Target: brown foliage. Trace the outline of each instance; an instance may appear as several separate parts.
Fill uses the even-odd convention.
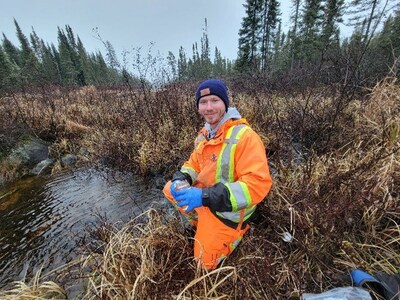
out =
[[[184,237],[182,229],[173,222],[165,222],[156,214],[150,213],[147,219],[129,224],[120,230],[107,230],[98,236],[102,241],[100,250],[91,254],[97,260],[88,259],[87,264],[94,273],[86,297],[110,299],[148,298],[150,294],[156,299],[213,299],[297,299],[303,292],[319,292],[345,283],[342,278],[351,268],[362,268],[370,272],[383,271],[390,273],[398,272],[400,264],[400,206],[399,202],[400,170],[400,89],[396,81],[388,79],[378,84],[362,98],[355,100],[335,87],[304,90],[295,95],[273,93],[257,85],[245,85],[231,91],[232,101],[260,134],[267,146],[274,183],[272,191],[261,205],[262,222],[251,230],[236,253],[227,259],[220,270],[210,274],[202,273],[192,262],[190,241]],[[168,177],[188,156],[192,148],[194,135],[202,124],[195,111],[193,96],[194,87],[173,85],[162,91],[122,90],[85,90],[61,92],[52,101],[57,104],[53,110],[34,97],[30,100],[37,108],[23,115],[26,122],[37,132],[46,133],[57,141],[65,139],[76,145],[72,149],[86,146],[92,158],[108,158],[108,164],[145,175],[162,172]],[[20,113],[24,111],[23,101],[16,97]],[[292,238],[289,242],[282,237],[289,233]],[[18,112],[8,111],[9,115],[16,117]],[[39,121],[33,118],[43,111]]]

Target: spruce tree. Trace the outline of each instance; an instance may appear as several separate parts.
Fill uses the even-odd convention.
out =
[[[109,73],[108,70],[109,70],[106,62],[103,56],[100,51],[97,51],[95,54],[94,64],[96,76],[96,82],[101,85],[107,84],[109,78],[108,73]]]
[[[362,28],[359,26],[362,25],[363,31],[361,32],[362,36],[362,41],[365,45],[370,38],[371,38],[380,22],[382,14],[384,13],[380,8],[381,0],[352,0],[350,3],[351,10],[348,12],[351,16],[349,24],[357,26],[358,28]]]
[[[11,63],[8,58],[6,53],[0,45],[0,94],[1,96],[1,92],[11,87],[13,72],[13,68]]]
[[[55,49],[54,45],[46,45],[44,41],[41,38],[40,42],[40,46],[42,54],[42,64],[41,62],[42,69],[42,73],[44,77],[45,80],[50,83],[56,84],[60,84],[58,70],[57,60],[52,50],[53,48]]]
[[[222,56],[221,53],[217,47],[215,47],[214,58],[213,68],[213,72],[212,73],[214,77],[222,77],[226,75],[226,66],[225,60]]]
[[[81,40],[78,35],[77,40],[77,54],[79,58],[80,66],[81,69],[84,74],[85,80],[87,84],[89,84],[93,83],[93,76],[88,54]]]
[[[399,35],[400,25],[400,10],[395,13],[395,16],[390,15],[385,22],[381,31],[371,40],[370,51],[367,52],[367,56],[365,60],[368,65],[367,71],[371,81],[378,80],[383,77],[388,76],[394,77],[399,75],[400,59],[400,39]]]
[[[270,73],[272,75],[277,72],[279,72],[287,69],[289,65],[290,52],[288,51],[287,42],[286,34],[282,31],[282,27],[281,22],[279,22],[277,32],[276,32],[274,45],[273,56],[271,64]]]
[[[340,37],[339,39],[340,31],[339,26],[343,21],[342,17],[344,12],[344,0],[327,0],[323,9],[324,15],[322,26],[321,41],[323,68],[327,74],[323,76],[326,83],[333,81],[335,82],[340,81],[343,76],[342,71],[340,68]]]
[[[40,39],[33,28],[32,27],[32,31],[30,35],[30,42],[35,55],[41,64],[42,60],[42,57],[43,55],[40,42]]]
[[[17,36],[18,39],[20,43],[20,48],[21,50],[20,54],[21,62],[21,66],[25,65],[29,60],[31,57],[31,53],[33,53],[33,52],[32,48],[31,48],[27,38],[26,37],[23,33],[17,21],[14,18],[14,23],[16,28]]]
[[[178,62],[177,65],[178,63],[177,69],[178,67],[177,73],[178,71],[178,79],[179,81],[183,81],[188,79],[188,64],[186,56],[186,54],[183,47],[181,46],[179,50]]]
[[[344,0],[327,0],[325,4],[324,11],[323,28],[322,35],[323,41],[325,45],[329,45],[333,38],[339,34],[339,24],[343,22],[344,6]]]
[[[288,31],[288,41],[290,44],[290,65],[291,71],[294,67],[296,61],[298,61],[298,55],[300,47],[300,40],[298,36],[298,31],[300,27],[301,24],[300,19],[300,10],[302,2],[301,0],[292,0],[292,7],[291,18],[291,22],[293,25],[292,29]]]
[[[263,73],[267,72],[268,66],[271,62],[272,58],[272,54],[275,41],[276,26],[279,21],[279,17],[280,13],[279,8],[279,2],[275,0],[264,0],[262,10],[262,20],[263,26],[261,32],[262,39],[261,44],[261,69]]]
[[[212,71],[212,65],[210,55],[210,48],[208,34],[208,30],[207,19],[205,19],[205,21],[203,31],[203,35],[201,39],[201,53],[199,78],[205,78],[210,76]]]
[[[66,30],[68,42],[70,46],[70,54],[71,60],[74,66],[76,75],[75,79],[75,83],[81,86],[87,85],[86,84],[86,80],[84,70],[82,66],[81,58],[79,54],[78,45],[77,45],[75,37],[71,27],[68,25],[66,25]],[[79,35],[77,38],[79,39]]]
[[[74,63],[71,58],[71,52],[73,51],[68,41],[67,37],[62,29],[58,28],[58,43],[59,63],[59,67],[62,83],[62,84],[67,85],[74,85],[77,74],[76,70],[74,66]]]
[[[18,40],[19,40],[21,49],[20,53],[20,57],[21,79],[23,84],[36,84],[40,83],[40,77],[39,62],[34,52],[31,47],[27,38],[23,33],[17,21],[14,18],[14,23],[16,28]]]
[[[259,47],[259,44],[261,40],[260,35],[260,31],[262,27],[262,20],[261,16],[263,0],[246,0],[246,4],[244,4],[245,10],[245,16],[242,21],[241,29],[239,31],[239,45],[238,58],[236,62],[236,69],[240,72],[249,72],[258,70],[259,66],[259,55],[258,51]]]
[[[301,52],[301,61],[308,65],[313,64],[317,61],[320,61],[320,56],[322,49],[322,45],[320,37],[321,36],[320,32],[321,32],[323,16],[323,5],[322,0],[304,0],[304,7],[302,13],[302,17],[301,32],[299,32],[302,41],[300,50]]]
[[[56,70],[56,75],[57,73],[55,80],[56,83],[62,85],[63,83],[62,71],[61,64],[61,60],[60,55],[57,49],[54,44],[51,44],[51,54],[54,59]]]
[[[52,83],[57,83],[57,69],[56,62],[52,54],[50,46],[46,46],[45,42],[41,39],[39,37],[36,33],[32,27],[32,31],[30,35],[30,39],[33,51],[38,61],[38,69],[40,74],[41,84]]]
[[[198,79],[202,78],[202,73],[201,68],[202,70],[201,58],[198,49],[198,45],[196,41],[192,46],[192,59],[189,59],[188,67],[189,73],[190,78],[194,79]]]
[[[175,81],[178,75],[177,72],[177,62],[174,54],[170,51],[169,50],[167,58],[167,62],[169,67],[170,72],[169,81]]]
[[[2,42],[4,52],[8,55],[9,60],[14,63],[18,66],[20,67],[22,65],[21,60],[20,50],[15,46],[13,44],[6,36],[3,32],[3,44]]]

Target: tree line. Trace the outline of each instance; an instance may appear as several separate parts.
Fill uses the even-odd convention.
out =
[[[187,54],[182,46],[179,48],[179,52],[177,60],[173,53],[169,51],[168,62],[173,80],[183,81],[192,79],[196,80],[196,79],[200,80],[208,77],[228,77],[234,74],[234,61],[223,57],[221,52],[216,45],[213,51],[213,60],[211,57],[212,48],[209,41],[207,19],[205,19],[203,30],[203,34],[200,40],[200,46],[196,41],[192,46],[192,55],[190,56]]]
[[[239,75],[257,76],[270,79],[277,79],[299,77],[307,85],[307,77],[329,84],[333,83],[350,84],[356,86],[372,84],[389,73],[394,76],[399,76],[400,38],[400,13],[399,4],[392,0],[351,0],[346,4],[344,0],[292,0],[291,4],[292,8],[288,30],[283,32],[279,0],[246,0],[244,5],[245,13],[238,35],[238,54],[236,59],[230,60],[224,57],[218,47],[211,47],[208,35],[207,18],[205,22],[201,39],[193,44],[190,55],[180,46],[177,57],[170,51],[167,57],[168,81],[198,80],[209,77],[226,78]],[[128,81],[137,80],[128,67],[120,63],[113,47],[110,42],[103,42],[106,52],[106,59],[100,51],[88,53],[79,37],[74,34],[70,26],[66,25],[64,29],[58,28],[58,45],[45,43],[33,30],[28,39],[21,30],[16,20],[14,20],[19,44],[17,48],[4,34],[0,48],[0,90],[8,88],[18,88],[28,85],[54,84],[71,86],[123,84]],[[339,26],[344,23],[345,16],[354,29],[350,36],[342,39]]]
[[[58,28],[58,45],[49,44],[39,37],[34,30],[28,37],[23,33],[17,21],[14,20],[19,47],[15,46],[7,37],[4,33],[0,47],[0,90],[15,89],[19,89],[28,86],[41,86],[50,84],[68,86],[102,85],[106,84],[122,82],[124,79],[120,71],[107,63],[101,52],[91,53],[87,52],[79,36],[75,36],[71,27],[66,24],[65,29]]]
[[[200,43],[200,51],[197,43],[193,44],[192,55],[189,59],[181,46],[177,61],[171,52],[169,58],[175,80],[199,79],[212,76],[217,77],[228,77],[238,75],[255,76],[272,80],[298,76],[308,85],[306,76],[327,84],[336,83],[357,86],[369,85],[388,75],[399,77],[400,53],[400,3],[392,0],[352,0],[347,3],[343,0],[291,0],[292,9],[288,29],[285,33],[282,29],[280,2],[276,0],[246,0],[244,5],[245,13],[238,35],[238,56],[233,62],[223,58],[221,52],[215,46],[214,61],[210,59],[210,49],[207,31],[207,19],[205,23],[205,28]],[[343,38],[339,27],[345,23],[354,30],[349,37]]]
[[[343,0],[291,0],[291,7],[290,26],[287,32],[282,32],[282,23],[280,17],[280,2],[275,0],[247,0],[244,6],[246,11],[239,34],[239,48],[238,57],[235,64],[236,71],[243,73],[257,74],[271,78],[284,74],[308,73],[318,74],[321,81],[329,83],[338,83],[362,85],[375,82],[386,75],[391,71],[392,75],[399,76],[400,34],[400,13],[399,4],[394,1],[366,0],[352,0],[347,3]],[[354,30],[350,37],[341,39],[340,26],[347,17],[346,25],[353,26]],[[383,22],[382,30],[378,30]]]

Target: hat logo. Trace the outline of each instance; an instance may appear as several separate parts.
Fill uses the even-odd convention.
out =
[[[211,93],[210,88],[204,88],[206,89],[202,89],[200,92],[201,97],[206,96],[204,95],[209,95]]]

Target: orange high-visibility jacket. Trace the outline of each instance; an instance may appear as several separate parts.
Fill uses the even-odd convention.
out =
[[[203,206],[207,207],[223,222],[227,225],[234,228],[239,224],[245,224],[255,210],[257,204],[263,200],[270,190],[272,182],[268,166],[265,148],[258,134],[252,130],[245,118],[235,120],[229,119],[218,130],[215,136],[211,140],[206,139],[207,133],[205,127],[200,131],[195,143],[195,148],[190,157],[181,168],[179,173],[184,174],[196,187],[203,188],[202,197]]]

